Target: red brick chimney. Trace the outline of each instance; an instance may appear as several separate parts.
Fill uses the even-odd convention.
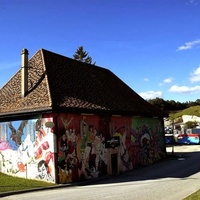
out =
[[[21,56],[21,96],[22,98],[25,97],[26,93],[28,90],[28,54],[29,54],[27,49],[22,49]]]

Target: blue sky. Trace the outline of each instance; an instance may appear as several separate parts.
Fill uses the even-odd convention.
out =
[[[41,48],[46,49],[71,58],[79,46],[83,46],[96,63],[96,65],[109,69],[114,73],[131,88],[145,99],[153,99],[157,97],[167,100],[173,100],[181,102],[191,101],[195,101],[200,98],[200,0],[83,0],[0,0],[0,89],[20,68],[20,53],[23,48],[28,48],[30,58]]]

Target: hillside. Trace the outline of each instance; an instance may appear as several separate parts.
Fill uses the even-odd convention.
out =
[[[192,106],[188,108],[177,112],[175,113],[171,113],[169,118],[172,119],[176,119],[183,116],[184,115],[194,115],[198,117],[200,117],[200,106]]]

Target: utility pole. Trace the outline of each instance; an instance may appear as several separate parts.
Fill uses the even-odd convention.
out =
[[[174,136],[174,117],[172,120],[172,132],[174,141],[175,141]],[[174,145],[175,145],[173,141],[172,146],[172,155],[174,155]]]

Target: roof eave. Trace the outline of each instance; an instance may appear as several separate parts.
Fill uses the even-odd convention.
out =
[[[34,116],[43,114],[52,112],[52,107],[48,107],[44,108],[38,108],[26,110],[20,111],[8,112],[0,113],[0,121],[6,121],[7,119],[22,118],[27,117],[32,118]]]

